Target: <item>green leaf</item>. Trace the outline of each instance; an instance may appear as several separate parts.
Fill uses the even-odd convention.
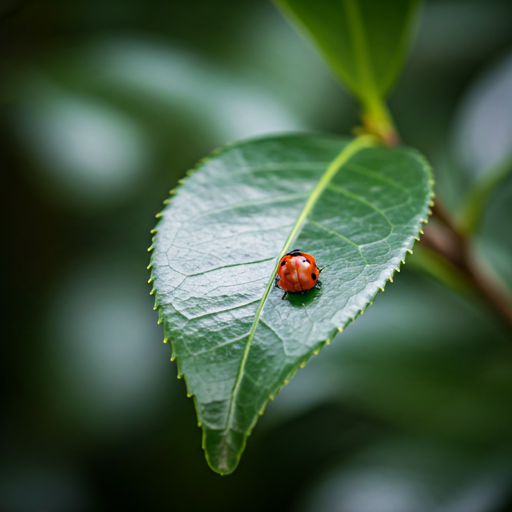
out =
[[[186,378],[189,394],[194,396],[199,421],[203,429],[203,445],[209,465],[222,475],[234,471],[248,436],[267,403],[307,360],[364,310],[404,260],[428,215],[433,183],[430,169],[424,158],[411,148],[392,149],[380,146],[375,137],[367,136],[351,139],[317,135],[289,135],[242,142],[226,147],[199,164],[197,170],[185,179],[161,214],[154,240],[151,264],[156,300],[166,339],[172,340],[173,356],[178,362],[178,375]],[[296,247],[313,255],[322,268],[322,289],[282,299],[283,291],[274,287],[274,278],[281,255]]]
[[[420,4],[420,0],[395,0],[390,2],[370,0],[275,0],[276,4],[303,28],[336,74],[362,103],[368,116],[374,124],[385,124],[391,122],[383,106],[383,100],[396,80],[402,68],[408,51]]]

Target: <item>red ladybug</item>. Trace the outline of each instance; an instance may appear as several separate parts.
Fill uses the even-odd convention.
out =
[[[313,288],[318,285],[318,278],[321,271],[317,266],[315,260],[312,256],[297,249],[295,249],[283,256],[280,261],[276,277],[276,286],[280,287],[285,292],[282,298],[284,299],[288,293],[295,294],[301,294]]]

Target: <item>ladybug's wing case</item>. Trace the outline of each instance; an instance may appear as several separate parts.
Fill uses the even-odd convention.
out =
[[[293,256],[285,255],[281,258],[276,277],[276,286],[277,286],[286,291],[294,291],[289,289],[290,287],[288,282],[285,276],[286,276],[288,268],[287,265],[291,260]]]

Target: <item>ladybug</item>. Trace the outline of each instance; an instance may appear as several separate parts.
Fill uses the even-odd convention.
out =
[[[279,264],[275,284],[285,292],[282,299],[284,299],[288,293],[295,294],[301,294],[315,287],[319,287],[318,277],[322,269],[318,269],[314,257],[297,249],[294,249],[283,256]]]

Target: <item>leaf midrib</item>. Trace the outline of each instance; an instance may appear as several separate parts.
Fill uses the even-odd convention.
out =
[[[347,161],[361,150],[378,145],[377,139],[370,135],[363,135],[358,137],[345,146],[335,159],[330,163],[322,177],[317,184],[312,190],[308,200],[305,205],[286,241],[277,260],[261,300],[250,332],[248,337],[231,397],[226,424],[225,431],[230,428],[233,414],[235,399],[243,376],[246,363],[251,344],[254,337],[262,310],[273,284],[278,265],[281,258],[290,248],[297,236],[301,228],[304,221],[315,205],[318,199],[340,169]]]

